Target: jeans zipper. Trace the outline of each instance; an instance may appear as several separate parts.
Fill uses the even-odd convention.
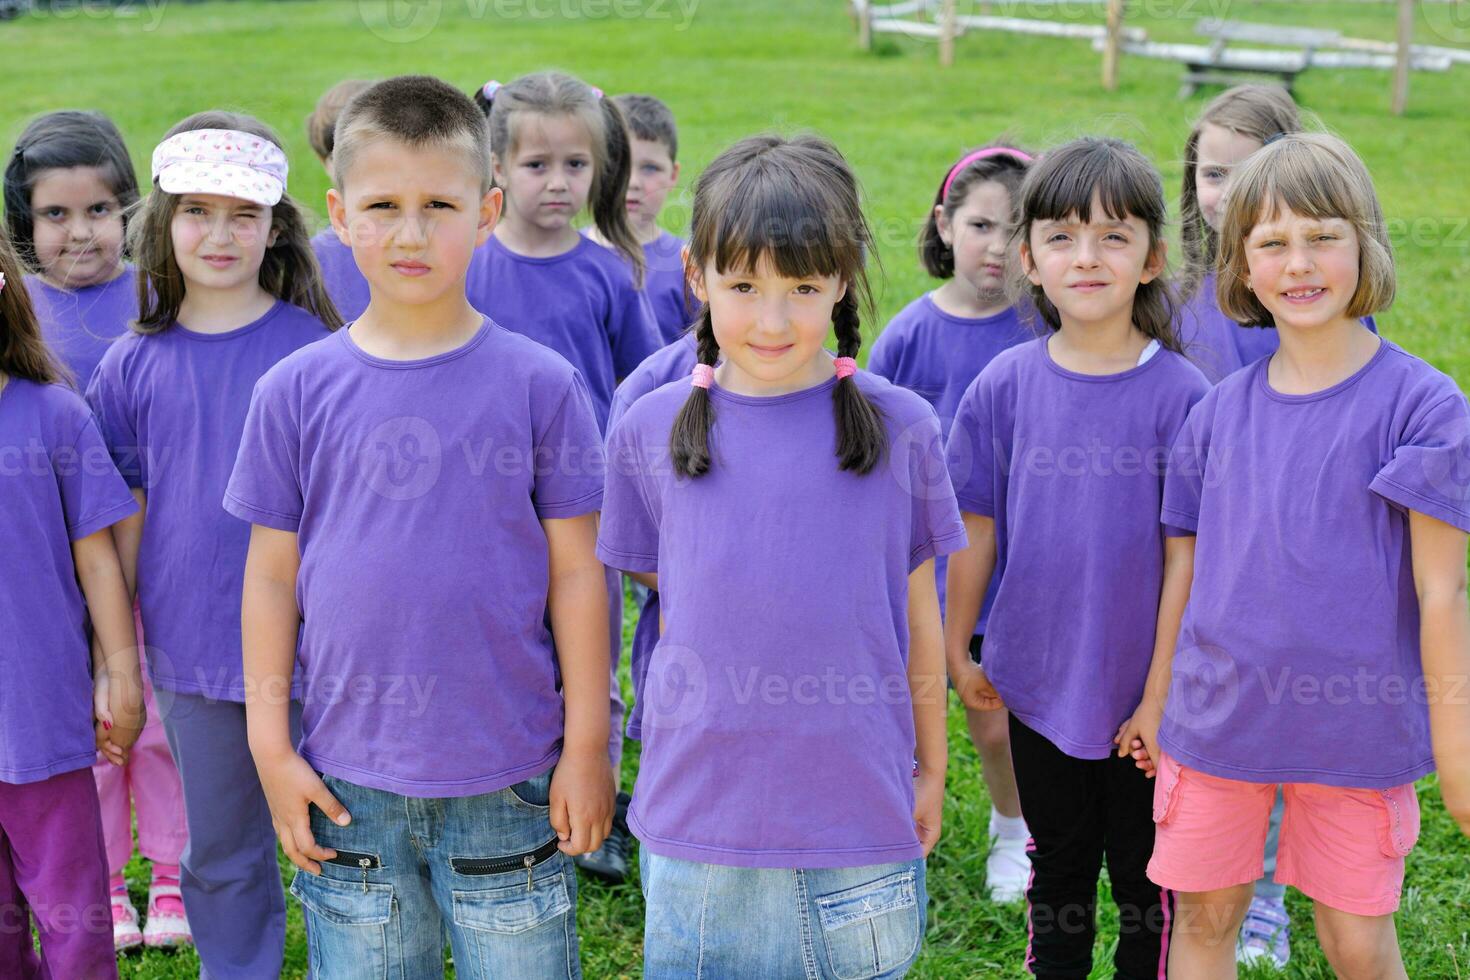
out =
[[[334,864],[345,867],[355,867],[360,869],[362,886],[364,893],[368,892],[368,871],[382,867],[378,856],[362,852],[347,851],[338,849],[335,857],[327,859],[327,863]]]
[[[498,858],[452,858],[450,862],[452,870],[459,874],[472,875],[494,875],[524,869],[527,876],[527,892],[533,889],[533,869],[558,853],[558,839],[554,837],[536,849],[525,853]]]

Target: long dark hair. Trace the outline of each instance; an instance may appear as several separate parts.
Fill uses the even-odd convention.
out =
[[[4,286],[0,290],[0,375],[22,378],[40,383],[59,383],[72,381],[66,370],[52,354],[43,339],[26,284],[23,280],[24,269],[4,230],[0,228],[0,272],[4,277]]]
[[[131,253],[140,274],[138,278],[139,317],[132,327],[141,335],[163,332],[175,323],[185,294],[185,285],[173,250],[171,224],[182,196],[164,191],[155,185],[141,204],[127,234]],[[273,296],[307,310],[332,331],[344,322],[323,286],[321,272],[310,243],[311,235],[301,210],[287,193],[270,210],[275,241],[266,251],[259,273],[259,285]],[[269,127],[248,115],[218,110],[197,113],[176,124],[164,137],[205,129],[238,130],[282,146],[281,140]]]
[[[488,83],[473,95],[475,102],[488,115],[492,152],[502,165],[507,165],[516,148],[516,113],[527,112],[553,116],[569,116],[580,120],[591,136],[594,163],[589,202],[593,222],[601,235],[632,265],[635,286],[642,287],[645,262],[644,252],[627,217],[626,196],[631,170],[631,144],[624,117],[616,102],[574,76],[554,71],[542,71],[522,76],[504,86]]]
[[[788,140],[771,134],[743,139],[717,157],[699,177],[694,196],[688,263],[694,269],[753,270],[764,257],[783,276],[791,278],[839,277],[847,288],[832,312],[839,357],[855,357],[861,348],[861,317],[872,314],[872,297],[865,264],[874,251],[871,230],[863,214],[857,179],[836,147],[821,137],[803,136]],[[851,376],[837,381],[832,394],[837,436],[835,452],[841,469],[867,475],[880,463],[888,444],[881,416]],[[708,390],[695,386],[675,419],[670,438],[675,471],[688,478],[703,475],[711,466],[709,438],[715,415]],[[713,366],[720,355],[707,302],[694,325],[699,363]]]
[[[46,114],[33,120],[20,135],[4,171],[4,207],[9,238],[22,263],[34,269],[38,267],[34,246],[34,217],[31,205],[31,197],[36,177],[45,170],[95,166],[102,170],[107,187],[117,199],[125,229],[131,209],[139,199],[138,183],[126,145],[115,124],[99,111],[63,110]]]
[[[1068,220],[1074,216],[1083,223],[1091,222],[1094,195],[1108,218],[1123,220],[1131,216],[1143,222],[1148,230],[1150,255],[1163,247],[1167,210],[1161,177],[1155,167],[1132,145],[1114,138],[1082,137],[1045,153],[1031,168],[1021,188],[1020,218],[1014,234],[1017,243],[1028,243],[1034,222]],[[1171,351],[1183,353],[1174,326],[1178,305],[1163,270],[1148,282],[1140,284],[1134,297],[1132,319],[1141,332]],[[1040,286],[1023,279],[1017,285],[1017,291],[1029,299],[1044,323],[1054,332],[1062,327],[1059,312]]]

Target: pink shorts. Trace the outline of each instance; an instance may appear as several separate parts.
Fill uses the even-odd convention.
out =
[[[1419,836],[1420,813],[1413,783],[1386,789],[1345,788],[1307,783],[1281,783],[1285,803],[1274,879],[1331,908],[1368,917],[1392,914],[1399,906],[1406,858]],[[1157,836],[1147,876],[1158,885],[1181,893],[1207,892],[1253,882],[1262,877],[1265,841],[1277,786],[1217,777],[1183,765],[1163,753],[1157,775],[1153,808]]]

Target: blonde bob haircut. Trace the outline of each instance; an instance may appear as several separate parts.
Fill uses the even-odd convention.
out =
[[[1256,224],[1274,219],[1283,209],[1315,220],[1342,219],[1354,226],[1359,243],[1359,279],[1344,315],[1357,319],[1384,310],[1393,302],[1396,286],[1393,256],[1383,213],[1366,166],[1348,144],[1334,136],[1317,132],[1285,135],[1250,156],[1232,178],[1223,207],[1218,253],[1217,302],[1222,314],[1239,323],[1260,326],[1276,326],[1272,315],[1249,288],[1249,270],[1246,257],[1246,241]]]

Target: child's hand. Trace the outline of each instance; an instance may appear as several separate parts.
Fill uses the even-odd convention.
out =
[[[921,771],[914,779],[915,806],[914,813],[915,828],[925,857],[929,856],[940,838],[944,795],[944,774]]]
[[[331,793],[309,764],[293,749],[270,758],[255,760],[262,787],[267,797],[274,829],[288,858],[299,868],[313,874],[320,874],[320,862],[336,857],[336,850],[317,845],[310,828],[309,806],[314,804],[330,819],[340,826],[349,825],[351,818],[345,808]]]
[[[111,763],[120,767],[126,765],[129,757],[128,749],[136,740],[136,734],[131,739],[113,738],[116,730],[121,737],[122,732],[116,728],[110,704],[111,687],[106,672],[102,670],[94,679],[94,731],[97,750]]]
[[[611,831],[615,802],[615,792],[608,755],[604,745],[592,751],[564,752],[554,771],[550,788],[550,821],[559,838],[559,849],[565,854],[574,855],[596,851]]]
[[[971,662],[967,662],[951,669],[951,679],[962,702],[970,709],[986,711],[1005,708],[1000,696],[989,680],[982,666]]]
[[[1137,768],[1143,770],[1148,779],[1155,776],[1160,753],[1157,739],[1163,713],[1146,697],[1131,717],[1121,725],[1113,743],[1119,746],[1117,754],[1119,758],[1131,755]]]

